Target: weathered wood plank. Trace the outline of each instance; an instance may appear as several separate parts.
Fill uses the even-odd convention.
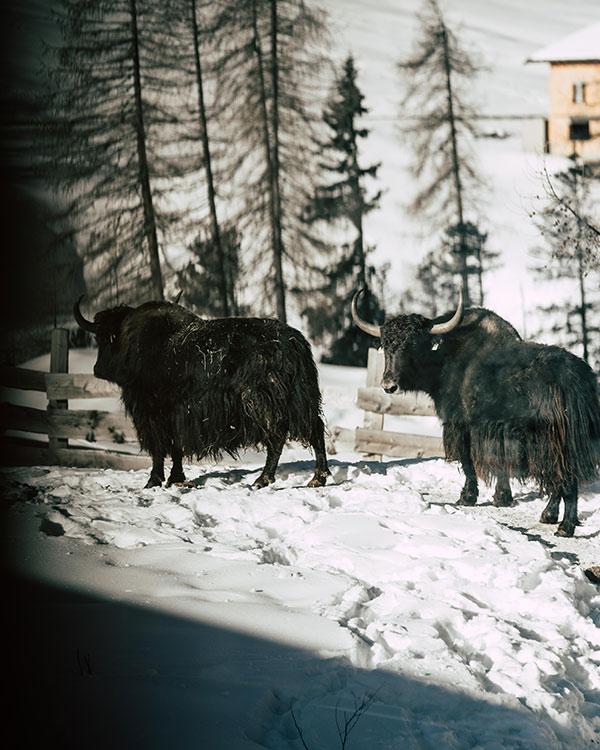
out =
[[[24,368],[2,365],[0,368],[0,386],[25,390],[45,391],[46,387],[45,372]]]
[[[48,434],[49,424],[47,411],[8,403],[2,403],[0,406],[0,429],[3,433],[7,430],[15,430],[39,434]]]
[[[354,451],[370,454],[405,457],[444,457],[444,452],[442,438],[431,436],[400,433],[380,430],[368,430],[363,428],[351,429],[335,426],[330,430],[334,441],[351,446]]]
[[[404,457],[444,457],[443,441],[439,437],[399,433],[380,430],[367,430],[359,428],[356,430],[355,445],[355,450],[365,453]]]
[[[68,373],[69,352],[68,335],[68,331],[63,328],[55,328],[52,332],[51,342],[50,373]],[[65,410],[69,407],[67,398],[49,398],[49,402],[48,409],[57,410]],[[49,437],[49,447],[51,451],[68,447],[68,438]]]
[[[50,408],[46,411],[24,406],[2,403],[0,407],[0,428],[3,432],[13,430],[38,434],[45,434],[51,437],[62,438],[84,439],[92,442],[99,441],[120,443],[138,441],[135,429],[130,419],[123,413],[89,410],[71,410]]]
[[[366,411],[378,414],[427,416],[435,416],[435,410],[432,400],[425,394],[388,394],[380,388],[372,387],[358,388],[357,406]]]
[[[110,468],[124,470],[133,470],[149,468],[152,464],[152,460],[148,455],[142,454],[136,455],[115,453],[108,451],[93,449],[83,449],[69,448],[67,449],[59,449],[56,453],[57,462],[61,465],[82,468]]]
[[[115,398],[121,398],[121,389],[116,385],[97,378],[91,374],[79,373],[72,374],[45,374],[45,388],[49,399],[77,399],[110,397]]]
[[[368,352],[367,377],[367,387],[373,387],[380,386],[382,378],[385,363],[383,352],[371,347]],[[363,427],[367,429],[382,430],[384,423],[384,417],[383,413],[373,413],[365,410],[363,422]],[[379,459],[381,459],[381,455],[378,455]]]
[[[116,413],[92,410],[58,410],[54,411],[48,410],[48,434],[57,437],[79,438],[91,441],[108,441],[119,443],[137,441],[135,429],[130,419],[123,413]]]
[[[62,448],[52,450],[41,444],[40,446],[3,439],[0,454],[0,465],[8,466],[59,465],[80,468],[109,468],[123,470],[135,470],[149,468],[152,463],[151,458],[144,454],[135,455],[114,453],[108,451],[92,449]]]
[[[354,445],[356,436],[355,435],[355,429],[345,428],[337,426],[333,426],[330,430],[331,435],[334,442],[336,443],[338,442],[346,444],[350,443],[350,444]]]

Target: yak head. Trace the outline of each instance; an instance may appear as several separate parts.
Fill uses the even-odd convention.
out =
[[[94,375],[99,378],[120,384],[125,376],[122,371],[123,359],[120,355],[122,347],[121,336],[121,330],[124,322],[134,308],[124,305],[96,313],[93,322],[85,319],[80,310],[80,305],[83,296],[74,304],[74,316],[77,323],[81,328],[95,335],[98,346],[98,353],[96,362],[94,366]]]
[[[388,394],[399,390],[419,390],[430,391],[434,386],[440,366],[440,356],[437,351],[441,336],[450,332],[459,325],[463,312],[462,294],[460,294],[457,309],[449,321],[438,323],[418,314],[401,315],[387,321],[381,326],[364,321],[358,316],[357,301],[364,290],[359,290],[354,296],[352,303],[352,316],[355,323],[364,332],[381,339],[385,360],[385,367],[381,385]]]

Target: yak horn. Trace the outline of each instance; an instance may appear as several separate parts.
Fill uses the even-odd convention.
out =
[[[87,331],[91,333],[96,333],[96,324],[92,322],[85,319],[80,310],[80,306],[81,302],[86,295],[84,293],[74,305],[74,316],[76,321],[80,328]]]
[[[375,337],[381,337],[381,330],[380,326],[370,323],[368,323],[360,319],[357,309],[357,300],[365,290],[364,288],[357,291],[352,299],[351,312],[354,323],[363,331]]]
[[[440,335],[448,333],[458,326],[461,320],[463,312],[463,300],[462,291],[459,291],[459,302],[456,311],[450,320],[446,322],[433,325],[429,332],[433,335]]]

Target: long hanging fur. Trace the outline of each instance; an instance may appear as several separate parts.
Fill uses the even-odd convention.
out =
[[[498,476],[535,479],[545,494],[556,496],[571,480],[588,481],[596,477],[600,468],[600,403],[595,374],[584,361],[560,347],[524,342],[510,324],[489,310],[474,308],[465,311],[460,325],[432,346],[431,326],[446,319],[446,315],[432,321],[417,315],[403,315],[386,322],[382,330],[382,341],[386,357],[386,377],[406,390],[425,391],[431,395],[444,428],[444,445],[447,460],[464,462],[465,455],[470,457],[477,476],[488,483]]]
[[[131,308],[123,308],[123,321],[117,340],[105,353],[113,359],[104,366],[121,386],[125,408],[132,418],[142,447],[152,453],[171,454],[174,436],[185,457],[218,458],[225,452],[235,457],[242,448],[267,446],[280,438],[298,441],[307,446],[313,441],[316,431],[323,430],[321,400],[317,371],[309,344],[299,331],[272,319],[221,319],[205,321],[177,306],[163,303],[147,303],[132,313]],[[105,312],[118,318],[118,310]],[[100,377],[104,365],[99,356]]]
[[[480,346],[479,352],[471,359],[463,371],[466,375],[460,393],[461,406],[446,411],[444,442],[448,460],[460,460],[462,441],[469,435],[472,460],[478,476],[488,483],[500,472],[518,478],[532,477],[539,485],[542,492],[551,496],[556,495],[568,480],[589,481],[597,477],[600,466],[600,405],[594,373],[584,361],[558,347],[516,341],[490,347]]]

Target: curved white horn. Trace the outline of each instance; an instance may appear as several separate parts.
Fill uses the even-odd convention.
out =
[[[352,316],[354,323],[363,331],[375,337],[381,337],[381,328],[377,325],[363,321],[358,315],[357,304],[358,299],[365,290],[364,288],[357,291],[354,295],[351,308]]]
[[[87,331],[91,333],[96,333],[97,327],[95,323],[84,318],[80,310],[80,305],[86,294],[80,296],[79,300],[74,304],[73,310],[75,319],[80,328]]]
[[[448,333],[458,326],[461,320],[463,312],[463,298],[462,291],[459,291],[459,299],[456,311],[450,320],[444,323],[435,324],[430,330],[432,335],[439,335]]]

